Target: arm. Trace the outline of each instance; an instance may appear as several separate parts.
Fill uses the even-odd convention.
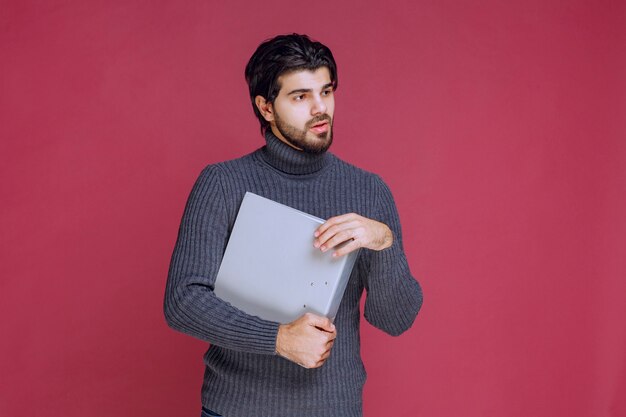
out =
[[[365,248],[373,250],[367,253],[369,269],[363,281],[368,295],[365,304],[365,317],[371,324],[392,335],[398,335],[410,328],[422,304],[422,291],[416,280],[412,277],[403,251],[400,224],[396,208],[390,190],[379,177],[375,177],[376,183],[376,220],[366,218],[354,213],[333,217],[316,230],[314,246],[323,251],[327,251],[344,242],[349,242],[332,254],[336,256],[341,256],[358,248]]]
[[[367,321],[376,327],[392,335],[397,336],[410,328],[414,321],[421,307],[423,300],[421,287],[411,274],[403,249],[401,228],[396,206],[389,188],[380,178],[376,177],[379,183],[379,191],[377,197],[378,220],[390,227],[394,237],[392,245],[384,250],[371,252],[369,268],[368,272],[364,279],[364,283],[367,293],[364,315]]]
[[[225,348],[260,354],[278,354],[307,368],[320,367],[328,357],[336,335],[336,331],[330,320],[309,313],[291,323],[282,325],[247,314],[217,297],[213,292],[215,280],[227,242],[229,225],[225,200],[219,179],[220,173],[218,166],[210,166],[204,170],[196,182],[187,203],[171,261],[164,303],[164,312],[168,325],[174,329]]]
[[[225,348],[261,354],[274,354],[279,324],[246,314],[215,296],[213,291],[215,280],[227,242],[229,226],[225,201],[219,178],[221,172],[217,166],[209,166],[202,173],[196,182],[190,195],[184,212],[170,266],[164,301],[164,312],[168,325],[174,329]]]

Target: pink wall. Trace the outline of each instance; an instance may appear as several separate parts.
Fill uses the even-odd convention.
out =
[[[246,153],[263,144],[247,98],[242,68],[259,42],[275,34],[295,31],[308,33],[332,47],[339,66],[334,153],[383,176],[393,189],[404,225],[405,243],[412,270],[425,288],[425,305],[413,329],[396,340],[364,324],[363,351],[369,373],[365,396],[366,416],[484,417],[626,416],[626,265],[624,259],[626,240],[626,7],[624,1],[524,1],[287,2],[147,1],[3,1],[0,7],[0,416],[198,416],[204,344],[166,328],[162,314],[162,299],[168,264],[186,197],[202,166]]]

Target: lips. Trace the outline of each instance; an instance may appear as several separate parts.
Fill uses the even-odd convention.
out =
[[[317,123],[314,125],[309,129],[316,133],[322,133],[327,131],[328,129],[328,125],[329,125],[328,121],[324,121]]]

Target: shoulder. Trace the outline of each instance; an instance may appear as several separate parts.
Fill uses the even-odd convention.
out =
[[[205,166],[200,173],[197,179],[192,192],[196,194],[201,198],[209,198],[218,199],[223,202],[229,215],[234,218],[236,214],[244,194],[249,190],[247,181],[251,176],[254,177],[254,172],[259,166],[254,157],[254,152],[242,156],[234,159],[213,163]]]
[[[346,161],[331,153],[330,155],[333,160],[335,167],[345,175],[348,175],[373,181],[379,181],[381,177],[377,174],[359,167]]]
[[[228,160],[212,163],[205,166],[200,173],[199,178],[214,178],[218,179],[227,176],[235,171],[240,171],[248,169],[255,164],[253,156],[254,152],[253,152],[240,157]]]
[[[340,175],[345,177],[352,178],[368,185],[372,191],[381,192],[385,192],[389,190],[388,186],[379,174],[366,170],[343,160],[333,154],[331,155],[334,160],[336,168]]]

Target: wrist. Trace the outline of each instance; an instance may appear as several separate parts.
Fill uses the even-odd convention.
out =
[[[283,347],[284,343],[284,337],[286,329],[285,324],[280,324],[278,328],[276,339],[275,354],[284,357],[284,351]]]
[[[384,225],[386,229],[382,240],[383,242],[379,249],[380,250],[386,249],[392,246],[393,242],[393,234],[391,230],[388,226]]]

